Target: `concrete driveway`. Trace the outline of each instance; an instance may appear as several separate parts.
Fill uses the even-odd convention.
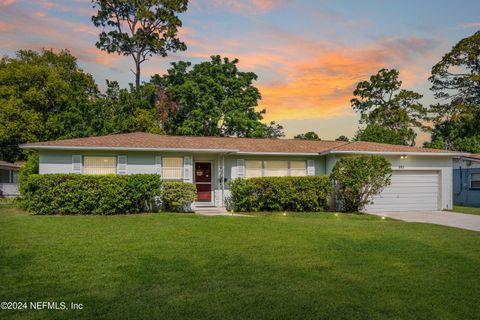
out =
[[[374,215],[387,217],[408,222],[415,222],[435,224],[442,225],[464,229],[478,231],[480,231],[480,215],[473,215],[443,211],[413,211],[411,212],[392,212],[370,213]]]

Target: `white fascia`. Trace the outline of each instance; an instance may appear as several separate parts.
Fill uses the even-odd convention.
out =
[[[310,153],[292,152],[238,152],[235,154],[244,155],[284,155],[303,156],[319,156],[319,153]]]
[[[369,151],[328,151],[324,152],[321,152],[320,155],[335,154],[355,154],[378,155],[386,155],[399,156],[406,155],[427,156],[440,156],[453,157],[463,155],[460,153],[452,153],[430,152],[389,152]]]

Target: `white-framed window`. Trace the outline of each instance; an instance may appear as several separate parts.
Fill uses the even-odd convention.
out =
[[[302,160],[303,161],[290,161],[290,175],[293,176],[306,176],[307,174],[307,162]]]
[[[307,176],[307,160],[289,160],[291,161],[283,160],[245,160],[245,178],[259,177],[280,176]]]
[[[264,163],[264,172],[263,176],[268,177],[275,177],[288,176],[289,174],[289,163],[288,161],[270,160],[266,160],[262,163]]]
[[[470,188],[475,189],[480,189],[480,173],[471,173],[470,176]]]
[[[83,174],[92,174],[96,175],[101,174],[116,174],[117,161],[117,157],[113,156],[84,156],[83,161]]]
[[[183,179],[183,157],[162,157],[162,179],[172,180],[176,180]]]
[[[262,175],[262,161],[260,160],[248,160],[246,161],[245,162],[245,177],[248,178],[257,177],[261,177]]]

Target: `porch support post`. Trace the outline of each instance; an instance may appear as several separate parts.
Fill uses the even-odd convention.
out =
[[[222,178],[221,183],[222,189],[221,194],[222,204],[221,202],[222,207],[225,207],[225,154],[222,154]]]

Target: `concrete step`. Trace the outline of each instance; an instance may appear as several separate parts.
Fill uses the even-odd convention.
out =
[[[221,207],[213,207],[199,206],[195,206],[193,209],[195,213],[228,213],[226,209]]]

